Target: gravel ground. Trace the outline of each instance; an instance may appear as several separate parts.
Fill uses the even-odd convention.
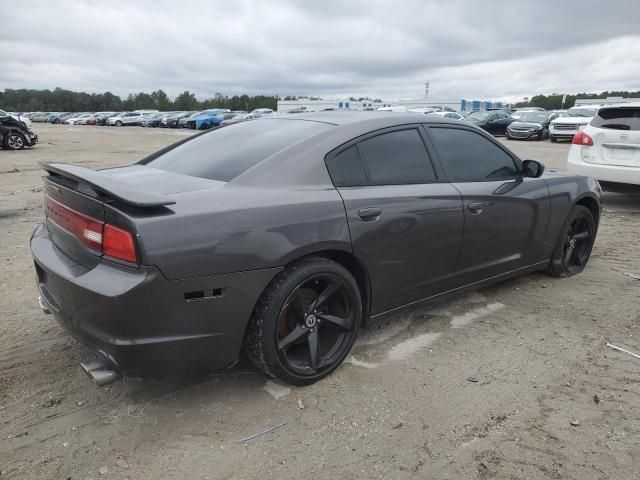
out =
[[[528,275],[377,322],[361,336],[349,360],[331,376],[308,388],[288,388],[269,381],[243,360],[230,371],[195,378],[129,379],[101,388],[95,387],[77,365],[90,355],[38,308],[28,239],[36,223],[42,220],[41,160],[75,163],[94,168],[127,164],[190,133],[155,129],[35,125],[41,143],[35,148],[18,152],[0,151],[0,313],[0,478],[38,479],[297,478],[570,479],[640,479],[640,360],[605,346],[609,342],[640,353],[640,281],[624,273],[640,273],[640,190],[607,193],[600,230],[591,261],[583,274],[569,279],[553,279],[540,274]],[[568,144],[509,141],[508,145],[525,158],[539,159],[551,169],[563,170]],[[237,439],[286,422],[279,428],[242,444]]]

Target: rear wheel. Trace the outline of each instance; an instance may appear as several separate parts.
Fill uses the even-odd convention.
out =
[[[596,227],[594,218],[590,211],[586,207],[579,205],[575,205],[569,215],[558,240],[547,271],[551,276],[560,277],[567,277],[575,275],[583,271],[590,257],[595,239]]]
[[[262,295],[256,306],[244,340],[244,348],[253,364],[267,374],[287,383],[295,385],[305,385],[313,383],[329,374],[339,366],[349,353],[357,336],[362,317],[362,307],[360,291],[354,278],[344,267],[330,260],[322,258],[309,258],[298,262],[287,268],[275,278]]]
[[[4,140],[3,145],[5,149],[14,150],[20,150],[24,148],[26,144],[26,140],[24,136],[20,133],[16,132],[10,132],[5,136]]]

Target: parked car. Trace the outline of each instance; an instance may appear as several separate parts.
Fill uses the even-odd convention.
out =
[[[186,121],[187,128],[202,130],[217,127],[224,118],[224,114],[230,113],[229,109],[209,109],[203,111],[198,115]]]
[[[122,114],[127,112],[101,112],[103,113],[96,114],[96,125],[103,126],[105,126],[108,119],[109,118]]]
[[[118,126],[116,127],[124,126],[139,125],[141,121],[145,119],[146,114],[139,112],[126,112],[115,116],[107,118],[106,124],[110,126]]]
[[[179,112],[172,115],[166,116],[161,122],[161,127],[172,128],[178,128],[178,124],[181,119],[191,116],[193,112]]]
[[[466,116],[466,120],[485,130],[493,135],[505,135],[507,127],[515,120],[506,111],[487,111],[483,112],[477,111],[479,112],[473,112]]]
[[[26,147],[32,147],[37,143],[38,139],[37,135],[28,127],[26,123],[13,117],[6,112],[0,110],[0,146],[5,149],[12,150],[20,150]]]
[[[40,112],[37,112],[30,114],[28,118],[33,122],[47,122],[48,114],[49,113]]]
[[[63,113],[51,115],[48,119],[49,122],[53,124],[62,124],[68,118],[79,115],[75,112],[65,112]]]
[[[253,110],[249,113],[257,114],[263,116],[270,115],[275,113],[273,109],[267,108],[258,108]]]
[[[522,113],[516,120],[508,125],[506,132],[506,139],[531,139],[542,140],[548,138],[549,134],[549,125],[551,120],[557,116],[557,114],[544,111],[531,110]]]
[[[598,111],[598,106],[589,105],[591,106],[579,106],[568,109],[564,115],[558,117],[551,121],[549,129],[551,142],[555,142],[559,139],[572,139],[576,133],[589,124]]]
[[[428,114],[446,118],[448,118],[458,120],[463,120],[466,118],[465,117],[458,113],[445,110],[440,110],[442,111],[437,111],[431,112]]]
[[[202,111],[197,111],[199,112],[191,112],[190,114],[179,119],[178,123],[178,127],[181,128],[189,128],[189,126],[190,122],[194,121],[196,117],[197,117],[203,113]],[[194,126],[195,128],[195,124],[193,124]]]
[[[248,113],[235,113],[229,114],[227,118],[220,122],[220,126],[230,125],[236,123],[249,120],[253,120],[262,117],[258,114]]]
[[[93,114],[89,113],[80,113],[75,116],[73,116],[69,117],[62,122],[64,124],[75,125],[79,125],[84,123],[81,123],[90,117],[93,117]]]
[[[242,345],[250,360],[266,374],[295,385],[310,384],[331,373],[348,355],[360,330],[372,318],[449,293],[474,288],[540,269],[561,278],[582,272],[589,259],[601,211],[599,184],[591,178],[552,172],[543,175],[544,166],[533,160],[523,161],[494,138],[473,125],[438,117],[367,112],[328,112],[263,118],[193,136],[130,166],[97,171],[62,163],[44,165],[45,223],[36,229],[30,241],[42,306],[97,355],[98,360],[83,367],[98,382],[111,380],[121,373],[135,375],[190,369],[222,368],[236,362]]]
[[[605,182],[613,182],[627,184],[640,185],[640,102],[605,106],[600,108],[590,123],[574,136],[568,157],[567,170],[575,174],[588,175]]]
[[[167,116],[167,112],[160,112],[156,113],[152,113],[147,115],[140,123],[141,126],[146,127],[159,127],[163,118]]]

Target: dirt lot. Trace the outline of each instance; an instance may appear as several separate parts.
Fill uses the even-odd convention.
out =
[[[17,152],[0,151],[0,392],[0,478],[48,479],[267,478],[402,478],[459,479],[475,478],[640,479],[640,360],[606,347],[607,341],[640,353],[640,281],[624,273],[640,273],[640,191],[606,194],[605,209],[592,259],[583,275],[561,280],[533,274],[378,322],[358,342],[349,361],[328,378],[311,387],[290,389],[269,381],[243,360],[232,371],[196,378],[154,380],[128,379],[103,388],[95,387],[77,365],[90,355],[38,307],[28,240],[33,228],[42,218],[39,161],[64,161],[94,168],[127,164],[184,136],[187,132],[135,128],[79,127],[35,125],[41,143],[34,149]],[[524,158],[540,159],[550,168],[563,169],[568,145],[512,141],[507,143]],[[236,440],[283,422],[284,426],[241,445]]]

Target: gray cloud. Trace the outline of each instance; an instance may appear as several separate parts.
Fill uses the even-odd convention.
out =
[[[218,92],[259,94],[367,95],[391,98],[421,96],[425,79],[431,81],[430,96],[449,97],[514,99],[542,92],[617,89],[640,90],[640,32],[637,27],[640,5],[636,0],[582,1],[430,1],[410,0],[391,2],[387,0],[235,2],[181,1],[93,1],[21,1],[19,22],[5,22],[0,33],[0,49],[3,53],[3,67],[0,71],[0,88],[63,88],[91,91],[110,91],[122,95],[161,88],[173,95],[187,89],[204,98]]]

